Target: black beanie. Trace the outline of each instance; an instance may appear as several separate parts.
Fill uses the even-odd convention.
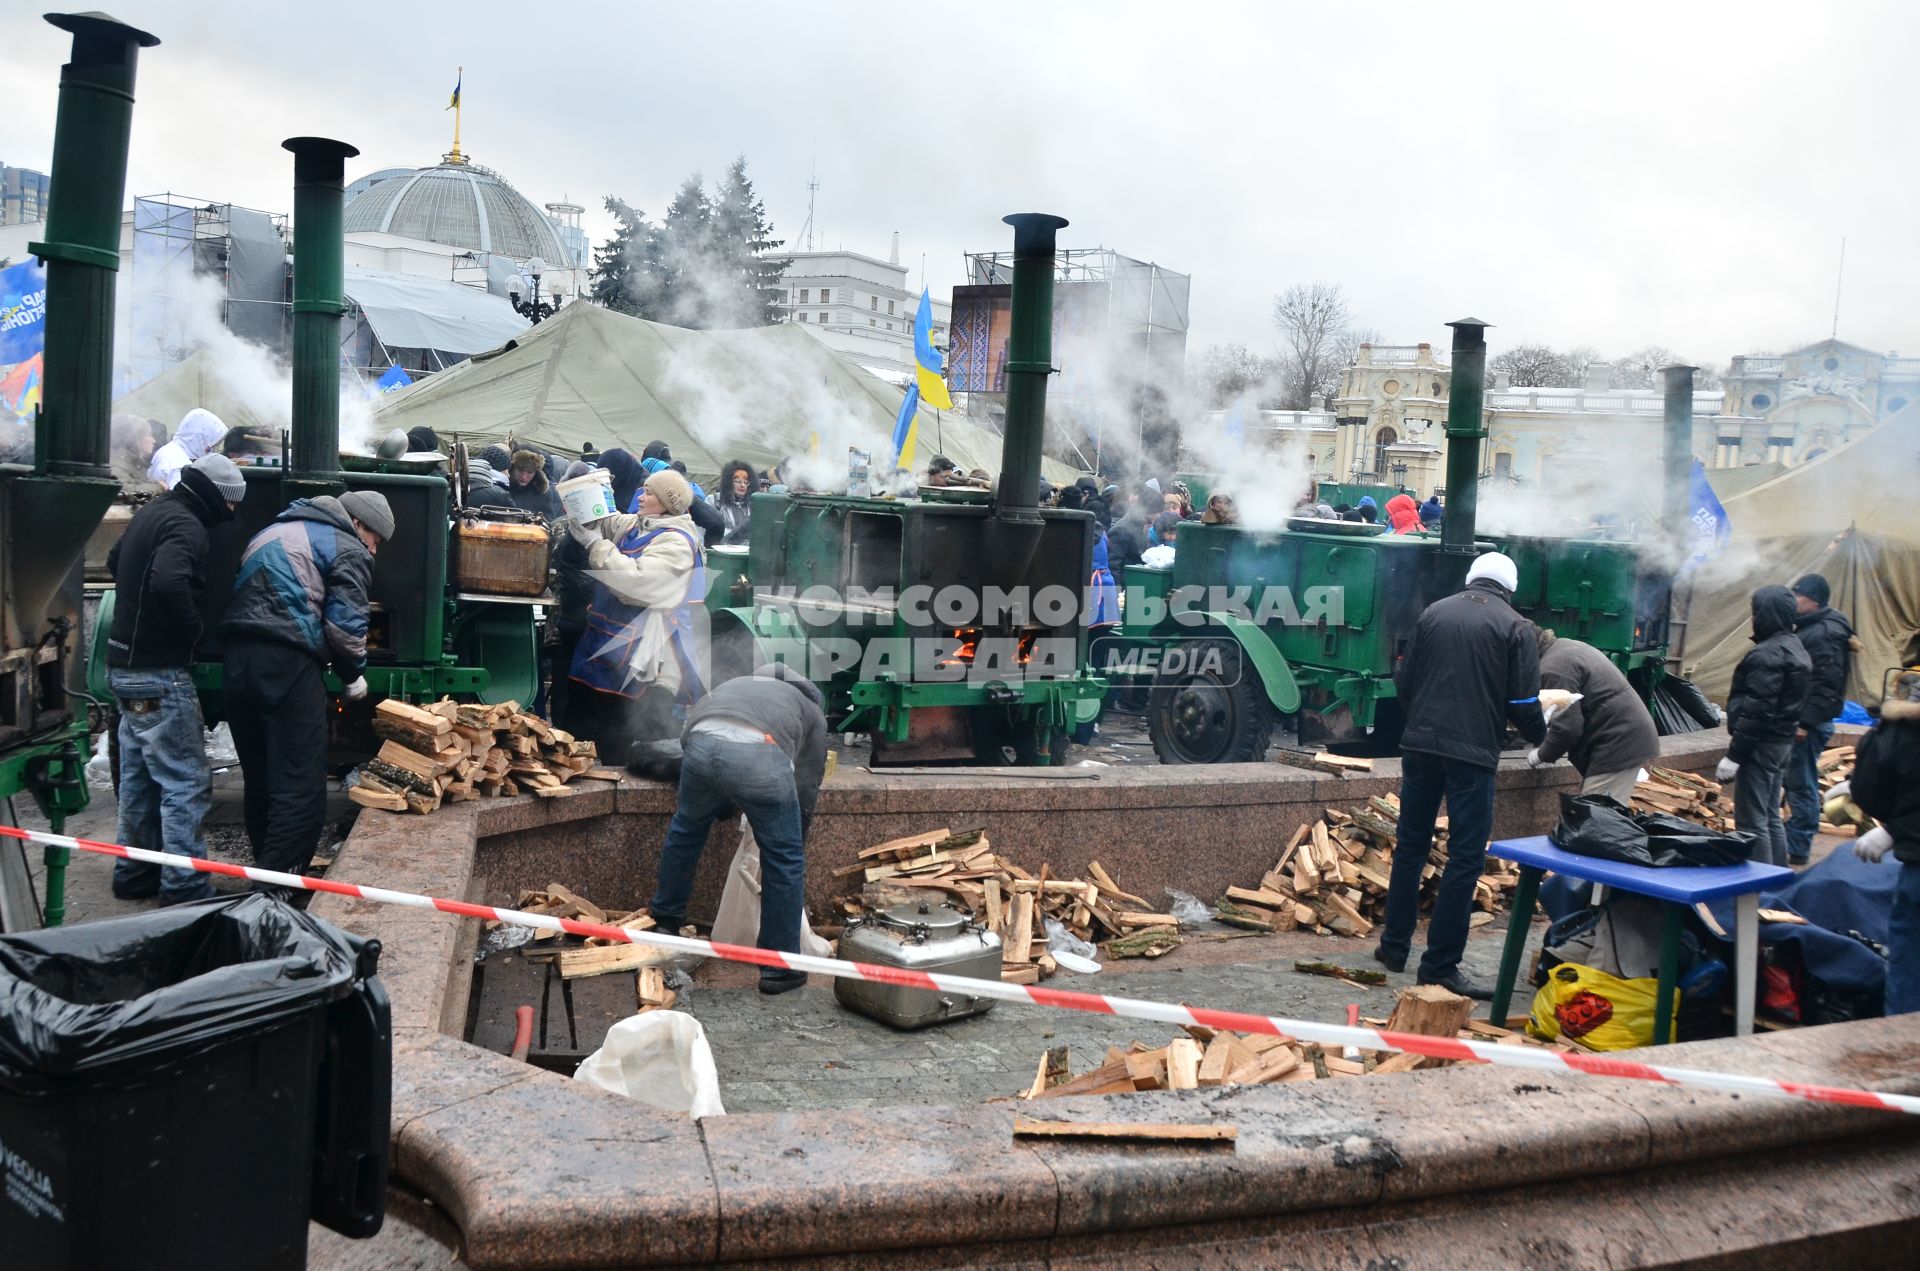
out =
[[[1798,595],[1804,596],[1819,606],[1827,606],[1831,595],[1830,585],[1823,575],[1816,573],[1809,573],[1801,577],[1791,589]]]

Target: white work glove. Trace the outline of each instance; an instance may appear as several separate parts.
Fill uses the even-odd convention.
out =
[[[1734,780],[1741,765],[1727,757],[1723,757],[1716,769],[1716,779],[1722,782],[1726,782]]]
[[[1715,714],[1716,726],[1724,725],[1727,720],[1727,715],[1725,710],[1716,704],[1713,708]]]
[[[576,519],[569,518],[566,523],[569,534],[584,547],[591,548],[595,543],[604,541],[595,524],[590,522],[582,522]]]
[[[1843,800],[1850,797],[1850,781],[1842,781],[1830,788],[1825,795],[1825,802],[1832,802],[1836,800]]]
[[[342,691],[345,699],[351,701],[359,701],[364,699],[368,696],[369,688],[367,681],[363,675],[344,686]]]
[[[1526,762],[1530,768],[1536,768],[1542,765],[1538,748],[1536,747],[1528,751],[1526,757]]]
[[[1854,841],[1853,852],[1859,859],[1871,863],[1879,863],[1893,846],[1892,834],[1883,826],[1878,826]]]

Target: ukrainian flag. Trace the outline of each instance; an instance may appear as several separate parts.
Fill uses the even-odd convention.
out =
[[[932,315],[930,294],[924,287],[915,319],[914,340],[917,368],[916,379],[921,400],[937,409],[953,409],[947,386],[942,376],[943,364],[942,355],[931,343]]]
[[[449,105],[446,109],[456,109],[460,107],[461,89],[461,84],[463,80],[463,68],[457,76],[456,85],[451,95]]]
[[[894,453],[894,467],[912,469],[917,439],[917,422],[920,393],[918,383],[908,387],[897,417],[891,442]]]

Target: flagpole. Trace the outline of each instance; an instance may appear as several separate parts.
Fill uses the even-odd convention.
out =
[[[463,66],[457,70],[457,86],[453,106],[455,117],[455,124],[452,149],[448,160],[453,163],[465,163],[460,147],[460,132],[462,105],[462,91],[464,72]]]

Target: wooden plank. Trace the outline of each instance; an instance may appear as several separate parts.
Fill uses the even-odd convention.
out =
[[[1124,1055],[1112,1056],[1110,1051],[1110,1057],[1099,1067],[1079,1077],[1047,1089],[1040,1097],[1046,1098],[1130,1092],[1135,1088],[1128,1074]]]
[[[1003,936],[1006,915],[1003,906],[1001,893],[1000,880],[996,877],[990,877],[984,881],[984,903],[987,929],[992,933]]]
[[[642,967],[663,965],[672,961],[675,955],[668,950],[651,946],[623,944],[598,947],[562,950],[559,955],[559,969],[563,978],[573,979],[624,971],[636,971]]]
[[[453,726],[452,721],[442,716],[389,697],[376,704],[374,713],[376,718],[384,718],[398,725],[429,735],[440,735],[450,732]]]
[[[865,860],[876,857],[890,857],[896,854],[908,854],[919,848],[933,845],[952,836],[948,828],[941,829],[887,841],[861,850],[858,854],[860,859]]]
[[[1231,1034],[1221,1033],[1215,1035],[1207,1044],[1196,1074],[1196,1085],[1202,1088],[1223,1085],[1231,1066],[1233,1046],[1235,1039]]]
[[[1136,1141],[1195,1143],[1231,1143],[1237,1139],[1237,1127],[1226,1125],[1193,1125],[1165,1123],[1076,1122],[1041,1121],[1022,1117],[1015,1120],[1014,1137],[1122,1139]]]
[[[1198,1043],[1191,1038],[1183,1037],[1171,1040],[1166,1049],[1167,1088],[1176,1090],[1197,1088],[1201,1051]]]
[[[1115,899],[1144,910],[1148,907],[1148,902],[1142,898],[1126,892],[1118,886],[1097,860],[1089,862],[1088,874],[1098,886],[1102,892]]]
[[[1033,917],[1034,897],[1028,893],[1022,893],[1014,897],[1011,936],[1008,947],[1002,957],[1007,961],[1025,964],[1029,959],[1034,923]]]
[[[1426,1057],[1408,1052],[1397,1052],[1383,1059],[1373,1069],[1374,1074],[1386,1074],[1416,1070],[1425,1063]]]
[[[1145,912],[1123,911],[1116,915],[1121,925],[1131,927],[1178,926],[1178,920],[1171,914]]]
[[[1291,908],[1293,901],[1292,897],[1262,888],[1258,889],[1250,889],[1230,886],[1226,890],[1226,896],[1230,899],[1270,909]]]
[[[361,806],[396,812],[407,812],[408,806],[406,798],[400,793],[372,788],[363,783],[348,788],[349,800]]]
[[[1038,966],[1028,965],[1009,965],[1003,962],[1000,978],[1003,982],[1026,985],[1038,983],[1040,978],[1040,970]]]
[[[608,916],[605,910],[573,892],[559,883],[553,882],[547,885],[546,892],[550,898],[573,905],[580,916],[595,923],[604,925],[608,923]]]
[[[1297,1068],[1300,1064],[1300,1060],[1289,1047],[1276,1046],[1250,1063],[1241,1066],[1228,1073],[1224,1084],[1258,1084],[1274,1080]]]

